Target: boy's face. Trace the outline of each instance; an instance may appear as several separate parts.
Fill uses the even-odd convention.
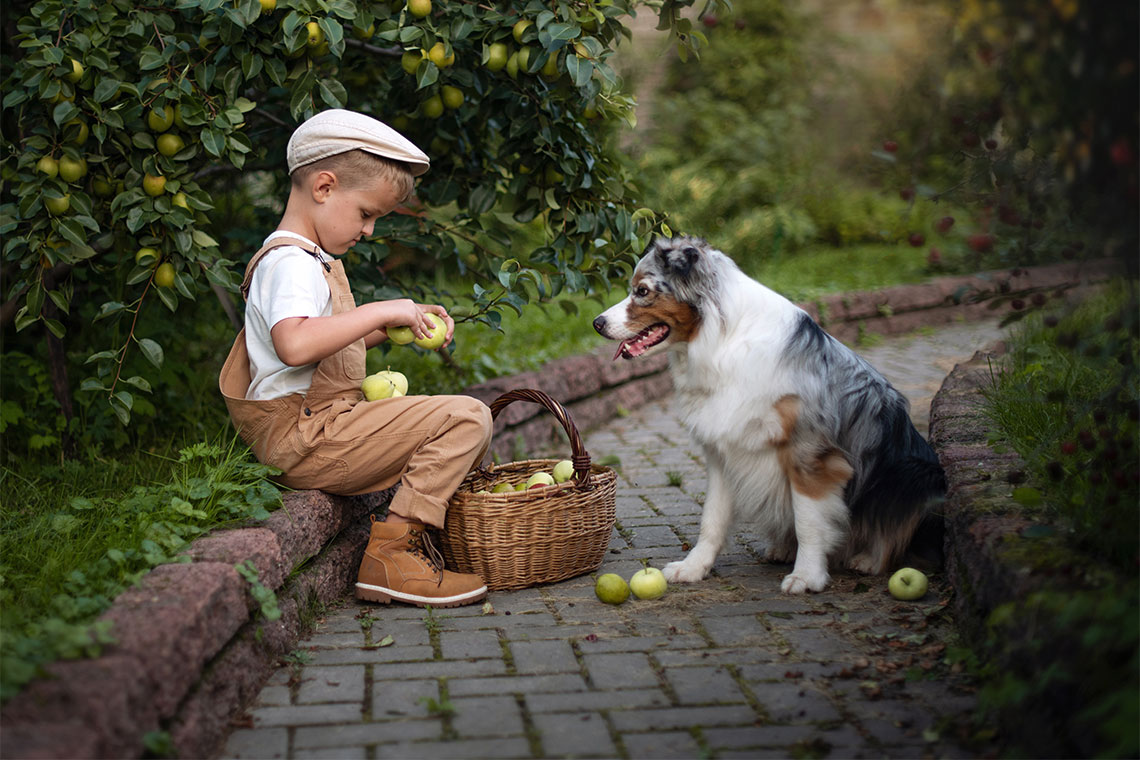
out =
[[[345,254],[361,238],[372,234],[375,221],[395,209],[401,199],[396,196],[396,190],[391,183],[374,179],[359,187],[347,188],[330,172],[320,172],[314,183],[314,197],[318,205],[314,220],[317,242],[323,250],[335,255]]]

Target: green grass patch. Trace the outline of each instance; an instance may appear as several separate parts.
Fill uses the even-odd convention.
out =
[[[64,462],[58,466],[12,463],[0,470],[0,491],[5,495],[0,510],[0,632],[0,698],[8,699],[54,660],[98,655],[102,646],[114,640],[115,631],[93,623],[120,593],[157,565],[186,560],[177,556],[192,539],[216,527],[265,518],[282,503],[279,490],[265,478],[276,471],[252,461],[247,450],[226,433],[209,443],[197,443],[166,455],[140,452],[115,458]]]

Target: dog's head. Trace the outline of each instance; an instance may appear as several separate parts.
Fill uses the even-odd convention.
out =
[[[718,269],[727,258],[698,237],[681,236],[672,238],[656,238],[650,241],[633,273],[629,297],[597,316],[592,325],[604,338],[621,341],[614,357],[630,359],[657,351],[671,344],[693,341],[701,326],[703,313],[708,310],[719,280]]]

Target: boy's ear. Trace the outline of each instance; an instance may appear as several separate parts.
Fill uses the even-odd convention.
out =
[[[322,170],[314,174],[311,183],[311,189],[313,200],[321,204],[325,201],[332,190],[336,189],[338,182],[336,175],[330,171]]]

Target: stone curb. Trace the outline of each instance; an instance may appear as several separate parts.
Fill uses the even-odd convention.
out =
[[[168,730],[180,756],[207,757],[228,734],[230,723],[304,632],[312,605],[330,602],[349,592],[368,533],[365,515],[386,506],[392,492],[348,499],[306,490],[285,495],[285,507],[257,526],[222,531],[197,539],[186,552],[193,562],[156,567],[133,588],[123,593],[101,619],[113,620],[119,641],[97,659],[59,662],[47,667],[48,676],[32,683],[0,712],[4,728],[2,758],[138,757],[144,753],[143,736],[150,732]],[[1036,268],[1014,275],[1006,271],[830,297],[802,305],[840,340],[853,340],[862,329],[890,335],[957,319],[984,316],[988,310],[982,299],[998,294],[1005,280],[1014,291],[1048,289],[1107,279],[1121,270],[1117,260]],[[507,390],[528,387],[541,389],[565,405],[578,429],[584,433],[645,402],[668,394],[672,387],[664,354],[639,362],[611,362],[608,348],[550,362],[538,371],[492,380],[464,390],[488,404]],[[975,441],[955,441],[955,425],[971,416],[968,380],[959,388],[952,383],[936,400],[938,427],[932,410],[931,431],[955,485],[950,499],[973,499],[1004,490],[1001,474],[1017,465],[985,453]],[[496,421],[494,453],[506,461],[562,442],[561,426],[539,406],[519,402],[509,405]],[[233,566],[248,561],[257,569],[261,584],[276,591],[283,617],[272,623],[262,620],[246,584]],[[983,606],[1010,597],[1012,578],[960,576]],[[978,536],[980,543],[970,550],[985,556],[987,541],[1014,527],[995,520],[951,525],[948,534]],[[965,558],[954,567],[982,566],[986,563]]]

